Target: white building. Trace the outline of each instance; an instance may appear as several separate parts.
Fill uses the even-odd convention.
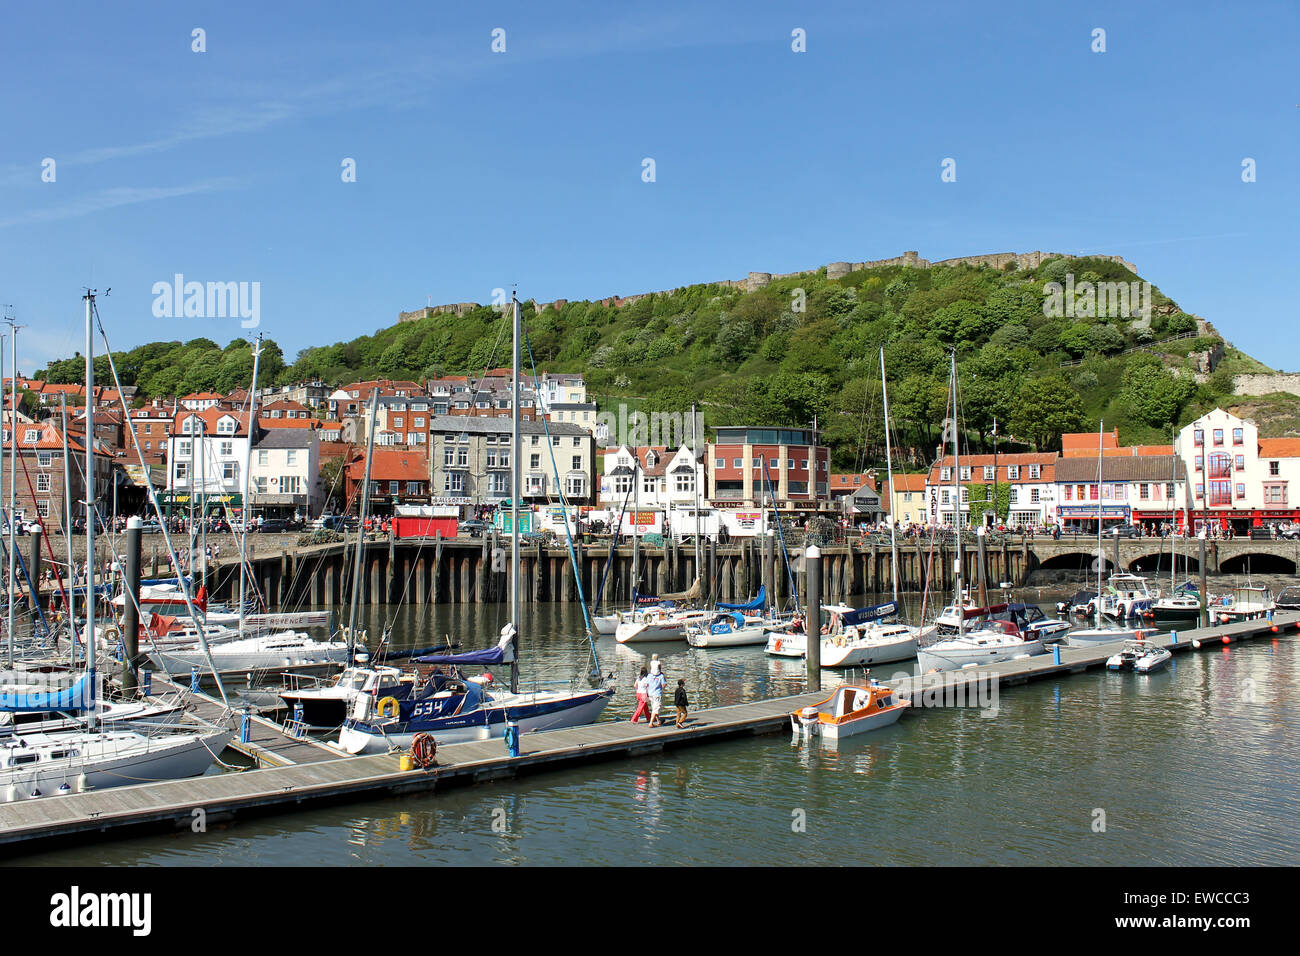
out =
[[[226,505],[238,507],[242,502],[242,477],[248,451],[248,433],[245,424],[235,412],[218,408],[212,408],[202,411],[182,410],[175,415],[168,439],[167,470],[168,503],[183,509],[189,507],[191,495],[200,494],[214,514]]]
[[[953,524],[955,495],[954,482],[960,491],[959,520],[962,527],[971,525],[970,506],[971,488],[979,490],[975,524],[986,521],[985,513],[993,509],[982,502],[992,498],[992,485],[1009,486],[1006,523],[1010,526],[1043,526],[1055,523],[1058,515],[1054,472],[1058,456],[1054,453],[1022,453],[1018,454],[963,456],[957,466],[960,470],[955,477],[953,456],[947,456],[931,467],[925,486],[927,509],[926,523]]]
[[[704,463],[695,457],[688,446],[684,445],[674,453],[662,446],[643,446],[634,451],[625,446],[605,454],[605,473],[601,479],[599,502],[602,506],[618,511],[626,498],[629,507],[635,506],[638,510],[670,512],[694,508],[697,498],[703,500]],[[633,480],[638,477],[641,483],[630,499],[627,494],[634,489]]]
[[[324,494],[319,479],[319,442],[317,429],[283,429],[277,428],[262,431],[254,444],[250,468],[250,503],[255,513],[287,517],[296,515],[304,519],[318,515]]]
[[[1217,522],[1221,528],[1230,526],[1238,533],[1248,533],[1250,528],[1300,519],[1300,438],[1259,438],[1257,425],[1217,408],[1181,429],[1175,449],[1186,467],[1188,477],[1186,505],[1195,529],[1207,522]]]

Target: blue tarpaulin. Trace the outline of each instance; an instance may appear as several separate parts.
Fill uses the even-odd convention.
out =
[[[93,705],[93,688],[89,673],[84,673],[75,683],[68,687],[29,692],[18,692],[0,687],[0,711],[25,712],[50,711],[76,711],[90,709]],[[32,683],[42,679],[48,680],[44,674],[20,675],[19,680]]]
[[[720,609],[745,611],[748,610],[758,610],[765,606],[766,600],[765,585],[760,587],[760,589],[756,597],[750,601],[745,603],[727,603],[719,602],[716,606]]]
[[[497,646],[492,648],[460,654],[446,655],[434,655],[415,657],[411,659],[420,663],[458,665],[462,664],[477,665],[490,665],[499,664],[504,661],[504,648]]]

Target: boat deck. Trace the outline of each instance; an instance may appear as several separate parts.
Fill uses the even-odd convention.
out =
[[[119,788],[0,805],[0,852],[15,854],[53,842],[75,842],[125,836],[147,830],[188,829],[200,808],[208,821],[287,811],[313,803],[353,801],[519,776],[591,762],[632,758],[676,748],[789,730],[789,713],[824,699],[829,690],[695,711],[685,729],[677,730],[669,719],[658,729],[625,721],[606,721],[579,727],[522,737],[520,757],[510,758],[501,739],[439,747],[437,766],[426,770],[401,771],[397,754],[348,757],[323,744],[287,737],[288,744],[271,739],[278,726],[254,717],[256,750],[283,760],[285,765],[236,773],[216,773],[190,779]],[[1061,647],[1059,663],[1054,654],[889,682],[915,696],[922,708],[936,691],[981,679],[1007,686],[1096,669],[1123,644],[1119,642],[1080,648]],[[1300,613],[1290,612],[1262,619],[1181,632],[1176,642],[1168,635],[1155,635],[1149,639],[1176,652],[1192,651],[1194,640],[1204,648],[1300,629]],[[219,701],[206,705],[221,711]]]

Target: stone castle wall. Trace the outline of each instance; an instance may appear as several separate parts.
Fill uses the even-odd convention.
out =
[[[1000,253],[960,257],[934,262],[924,259],[915,251],[905,251],[903,255],[887,259],[856,262],[833,262],[826,266],[828,279],[842,278],[855,271],[892,266],[923,268],[964,265],[1002,269],[1013,263],[1020,269],[1027,270],[1036,268],[1048,259],[1066,257],[1062,254],[1037,251],[1025,253]],[[753,292],[765,287],[775,280],[814,274],[819,270],[814,269],[782,274],[751,272],[742,280],[722,280],[707,284]],[[457,303],[399,313],[399,322],[415,321],[435,314],[452,314],[461,315],[480,306],[476,303]],[[620,307],[654,295],[674,294],[678,288],[623,297],[613,296],[598,300],[605,306]],[[1136,274],[1138,267],[1119,256],[1098,254],[1090,257],[1122,264]],[[550,306],[558,310],[568,304],[568,300],[560,299],[552,303],[533,303],[539,312]]]
[[[1300,395],[1300,374],[1243,374],[1234,376],[1234,393],[1239,396],[1259,396],[1279,392]]]

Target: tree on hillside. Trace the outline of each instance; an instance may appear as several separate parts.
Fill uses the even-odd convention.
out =
[[[1042,377],[1026,379],[1020,386],[1008,423],[1011,431],[1017,438],[1031,442],[1041,451],[1058,447],[1062,433],[1082,430],[1086,425],[1082,402],[1078,394],[1060,373],[1053,373]]]
[[[1196,391],[1196,383],[1189,376],[1177,377],[1170,373],[1155,356],[1141,355],[1132,360],[1124,373],[1121,397],[1133,419],[1156,428],[1167,430],[1178,421],[1180,410]]]

